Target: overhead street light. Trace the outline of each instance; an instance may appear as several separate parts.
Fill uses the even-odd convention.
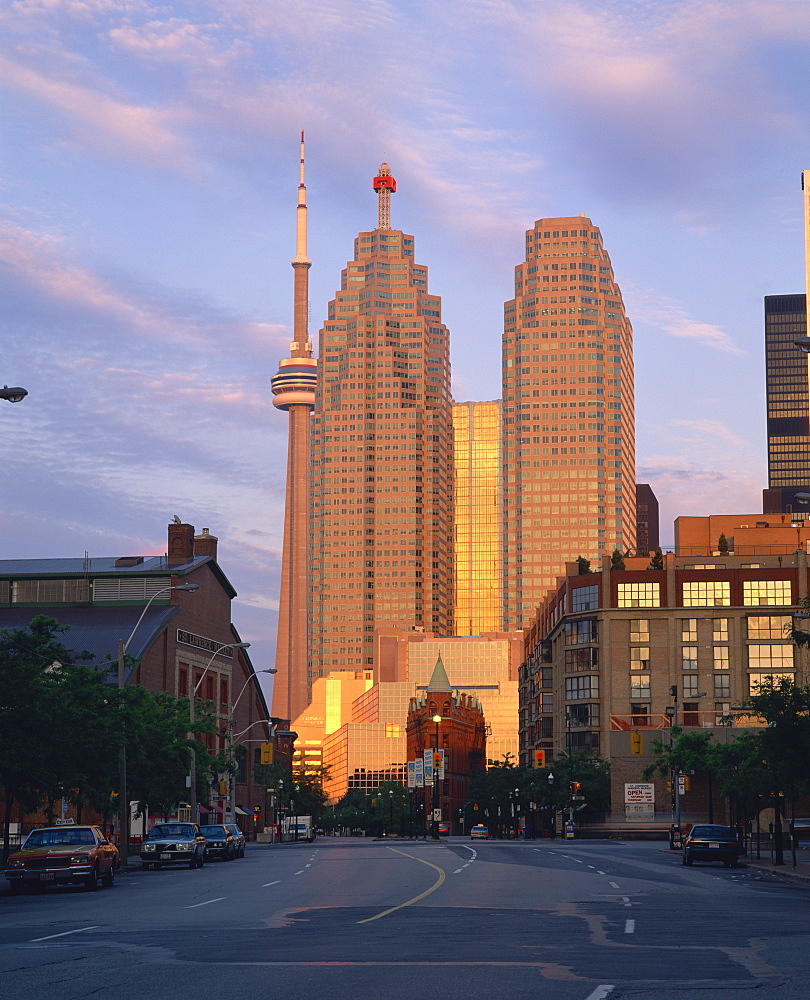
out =
[[[126,738],[123,738],[119,763],[119,835],[123,864],[127,863],[129,848],[129,833],[130,811],[127,784]],[[182,584],[159,589],[147,602],[131,633],[126,641],[118,640],[118,685],[119,691],[123,690],[126,684],[125,667],[125,655],[152,602],[161,595],[173,591],[194,592],[201,588],[199,584]],[[123,700],[120,708],[123,713]]]
[[[22,401],[28,394],[28,391],[22,387],[11,387],[4,385],[0,393],[0,398],[8,401],[14,403]]]
[[[231,717],[251,681],[257,680],[257,675],[261,673],[272,674],[277,673],[277,668],[271,667],[256,671],[247,678],[239,694],[230,706],[228,713],[228,752],[229,758],[233,748],[234,740],[241,736],[259,722],[267,722],[271,720],[259,720],[251,724],[239,734],[234,735],[232,731],[235,726],[235,719]],[[233,815],[235,807],[235,783],[233,773],[228,774],[228,798],[226,812]],[[246,648],[251,644],[247,643],[239,648]]]
[[[194,741],[193,728],[195,717],[195,704],[197,692],[205,676],[217,655],[227,649],[248,649],[251,644],[247,642],[239,643],[223,643],[212,654],[197,683],[192,687],[191,682],[188,687],[192,688],[189,701],[190,739]],[[198,805],[196,799],[196,750],[193,744],[191,749],[190,786],[190,810],[192,823],[198,823]]]

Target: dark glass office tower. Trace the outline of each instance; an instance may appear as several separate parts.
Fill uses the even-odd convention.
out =
[[[806,336],[806,299],[804,294],[766,296],[764,300],[768,455],[768,489],[763,491],[763,511],[768,514],[796,510],[807,512],[807,506],[796,505],[793,499],[795,492],[810,492],[810,442],[808,356],[794,344],[795,338]]]

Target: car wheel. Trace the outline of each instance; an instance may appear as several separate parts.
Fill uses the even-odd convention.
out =
[[[686,852],[683,859],[685,865],[690,866],[693,864],[693,858]]]
[[[87,891],[95,891],[98,886],[98,874],[97,869],[94,868],[92,873],[85,878],[84,882],[84,886]]]
[[[108,872],[101,877],[102,886],[106,888],[113,887],[115,879],[115,872],[113,867],[111,866]]]
[[[198,868],[202,868],[204,866],[205,862],[205,852],[201,853],[198,859]]]
[[[189,869],[196,869],[198,866],[198,860],[195,854],[189,861],[188,864]]]
[[[22,894],[25,890],[25,886],[22,880],[11,882],[10,887],[10,893],[13,895],[18,895]]]

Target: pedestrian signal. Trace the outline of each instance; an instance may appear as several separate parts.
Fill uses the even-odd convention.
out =
[[[632,732],[630,735],[630,743],[631,753],[635,755],[639,755],[643,753],[643,734],[638,732]]]
[[[271,765],[274,761],[274,747],[272,742],[265,742],[261,744],[260,764],[265,765]]]
[[[546,751],[543,749],[534,749],[534,768],[544,768],[546,763]]]

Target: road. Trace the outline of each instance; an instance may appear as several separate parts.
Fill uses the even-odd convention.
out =
[[[440,842],[322,838],[311,844],[249,845],[244,860],[208,864],[201,870],[129,871],[119,876],[114,887],[92,893],[70,887],[20,896],[0,893],[0,995],[6,1000],[152,1000],[319,998],[362,1000],[482,1000],[530,997],[534,1000],[616,1000],[627,997],[657,1000],[760,996],[810,1000],[810,892],[809,888],[745,870],[698,864],[688,869],[662,844],[575,841],[473,842],[455,838]]]

